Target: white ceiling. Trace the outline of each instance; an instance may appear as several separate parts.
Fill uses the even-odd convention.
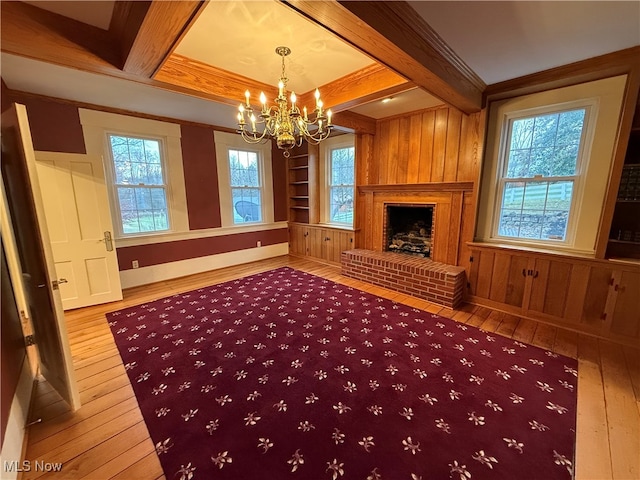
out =
[[[286,73],[289,79],[288,90],[299,94],[307,92],[374,63],[371,59],[328,33],[321,27],[311,23],[300,15],[280,3],[269,1],[211,1],[200,15],[196,23],[187,33],[176,49],[176,53],[270,85],[277,85],[281,75],[281,57],[274,52],[278,46],[288,46],[292,52],[285,60]]]
[[[413,1],[409,3],[444,40],[488,85],[640,44],[640,1]],[[274,51],[278,45],[290,46],[292,52],[286,62],[290,90],[304,93],[372,63],[369,58],[280,4],[272,1],[224,1],[212,0],[178,46],[175,52],[212,65],[275,86],[280,76],[280,58]],[[234,109],[227,106],[123,80],[101,76],[2,53],[2,77],[9,88],[62,98],[174,118],[230,127],[234,127]],[[26,2],[107,30],[109,25],[114,1],[32,1]],[[356,113],[379,118],[427,108],[442,102],[421,90],[416,89],[396,95],[389,103],[373,102],[353,109]]]
[[[461,58],[489,85],[631,47],[640,45],[640,1],[539,1],[414,1],[408,2]]]

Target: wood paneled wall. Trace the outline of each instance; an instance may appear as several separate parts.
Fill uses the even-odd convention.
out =
[[[485,135],[486,114],[485,110],[468,116],[452,107],[442,106],[405,115],[378,120],[375,135],[358,135],[357,148],[357,185],[377,185],[437,183],[444,182],[474,182],[473,194],[464,202],[457,264],[469,268],[469,251],[465,243],[472,240],[475,221],[478,182]],[[359,201],[356,205],[356,243],[358,248],[364,248],[361,242],[370,227],[363,216],[365,210],[359,194]]]
[[[436,182],[477,181],[480,162],[481,147],[484,136],[484,112],[470,115],[466,115],[453,108],[442,107],[409,114],[405,116],[395,117],[378,121],[374,143],[373,163],[371,167],[370,184],[406,184]]]

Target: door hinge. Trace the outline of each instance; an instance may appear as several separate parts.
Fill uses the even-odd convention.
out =
[[[25,336],[25,345],[28,347],[36,344],[35,336],[33,334]]]

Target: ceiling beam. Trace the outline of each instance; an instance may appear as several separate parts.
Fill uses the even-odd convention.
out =
[[[333,124],[344,128],[359,134],[368,134],[375,135],[377,122],[376,119],[350,111],[343,111],[335,114],[332,120]]]
[[[22,2],[0,2],[1,14],[1,32],[0,43],[2,51],[46,62],[98,73],[107,73],[117,69],[121,58],[117,43],[107,31]]]
[[[257,96],[262,90],[270,100],[279,94],[276,86],[262,83],[178,54],[171,54],[154,78],[156,81],[176,87],[185,92],[204,94],[210,99],[230,105],[238,105],[244,100],[244,91],[249,90],[253,96],[252,104],[257,105]],[[333,117],[332,122],[336,125],[368,133],[375,133],[375,120],[362,115],[356,116],[343,115],[347,109],[416,87],[384,67],[372,65],[320,87],[325,106],[340,114]],[[310,111],[315,104],[314,90],[298,96],[297,103],[301,108],[306,105]]]
[[[335,113],[352,108],[372,101],[377,100],[415,88],[415,85],[382,65],[374,64],[342,77],[320,87],[319,89],[325,108],[330,108]],[[314,90],[298,96],[299,105],[315,106]]]
[[[407,2],[403,1],[384,2],[376,1],[300,0],[283,0],[284,4],[346,41],[380,63],[447,103],[466,113],[478,112],[482,106],[482,93],[487,85],[468,67]]]
[[[155,74],[202,11],[207,3],[203,1],[180,1],[176,2],[155,0],[150,2],[128,1],[120,1],[115,3],[114,12],[110,28],[114,38],[119,39],[120,43],[122,59],[122,70],[129,73],[149,78]]]
[[[262,83],[245,77],[178,54],[171,54],[153,78],[157,81],[191,90],[194,94],[198,92],[207,94],[208,98],[230,105],[238,105],[245,99],[245,91],[249,90],[255,96],[251,103],[257,104],[257,96],[262,90],[270,98],[275,98],[278,93],[277,87],[272,85]]]

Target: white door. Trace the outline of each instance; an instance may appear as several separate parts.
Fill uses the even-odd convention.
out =
[[[37,151],[36,156],[38,177],[55,265],[60,285],[64,310],[114,301],[122,299],[122,293],[117,258],[112,235],[113,230],[101,157],[96,155],[43,152]]]
[[[57,278],[47,228],[42,199],[39,191],[35,158],[25,105],[15,104],[2,114],[1,132],[3,182],[6,189],[7,204],[12,211],[11,223],[20,257],[30,318],[39,355],[41,373],[74,410],[81,406],[72,361]]]

